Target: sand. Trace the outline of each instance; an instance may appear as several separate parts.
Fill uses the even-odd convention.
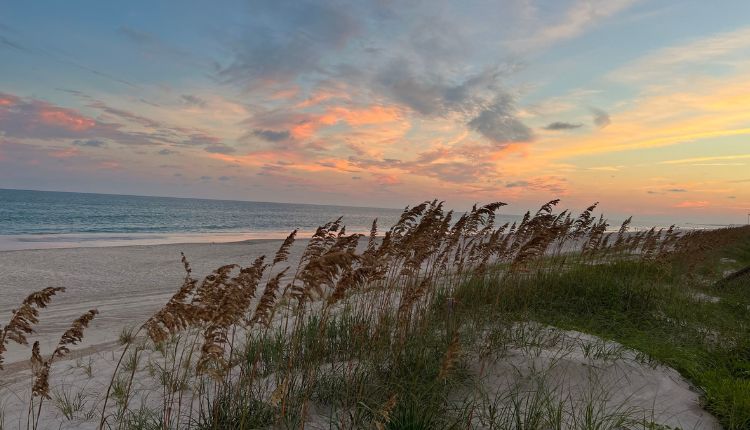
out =
[[[12,311],[30,292],[47,287],[65,287],[67,291],[54,297],[52,305],[43,310],[36,340],[40,340],[43,352],[51,350],[61,334],[74,319],[90,309],[98,309],[100,313],[86,333],[84,346],[89,347],[103,344],[116,339],[122,328],[141,324],[175,292],[185,276],[179,253],[184,252],[190,261],[196,276],[203,276],[219,266],[230,263],[249,265],[256,257],[265,254],[271,257],[279,247],[281,240],[254,240],[252,241],[215,244],[190,244],[30,250],[0,252],[0,322],[6,320]],[[7,365],[28,359],[28,350],[12,346],[4,358]],[[290,261],[296,261],[306,241],[301,239],[292,250]]]
[[[721,429],[716,419],[700,407],[698,390],[671,368],[651,363],[635,351],[628,349],[617,343],[575,331],[565,331],[531,322],[514,326],[514,331],[526,333],[521,338],[530,339],[512,346],[498,357],[485,363],[475,362],[472,367],[475,373],[480,375],[482,390],[490,400],[502,405],[528,401],[531,393],[546,392],[568,412],[566,421],[570,425],[577,419],[583,419],[581,411],[588,409],[601,419],[608,416],[615,418],[619,415],[646,419],[671,428],[694,429]]]
[[[0,320],[3,324],[15,306],[31,291],[47,287],[65,286],[68,291],[55,297],[50,308],[43,310],[38,332],[34,339],[41,341],[43,354],[49,354],[60,335],[75,318],[89,309],[97,308],[100,314],[86,333],[84,342],[63,361],[55,364],[50,385],[94,393],[91,400],[107,386],[119,347],[117,337],[122,329],[139,325],[164,303],[180,284],[184,274],[180,259],[180,250],[187,255],[198,277],[221,265],[231,263],[247,265],[260,254],[273,255],[282,241],[276,240],[255,240],[245,242],[214,244],[193,244],[30,250],[0,252]],[[474,369],[482,378],[482,384],[488,394],[506,393],[528,380],[530,375],[541,370],[550,383],[575,399],[577,393],[592,392],[592,380],[605,385],[612,394],[608,408],[634,408],[648,410],[660,423],[694,429],[719,429],[716,420],[699,407],[699,393],[673,369],[648,366],[638,361],[634,352],[619,353],[602,359],[593,359],[574,346],[582,342],[599,345],[597,350],[618,350],[619,346],[581,333],[565,332],[561,343],[550,343],[540,348],[521,345],[490,363]],[[23,399],[5,395],[10,392],[28,394],[28,349],[12,346],[6,355],[6,371],[0,371],[0,406],[4,408],[6,428],[25,428],[26,413]],[[45,407],[41,428],[96,428],[96,419],[67,421],[54,407]],[[304,247],[304,240],[292,248],[290,263],[294,265]],[[94,374],[88,376],[85,365],[90,359],[94,364]]]

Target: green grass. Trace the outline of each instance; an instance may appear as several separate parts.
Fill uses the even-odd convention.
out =
[[[289,367],[297,369],[298,379],[290,383],[290,402],[281,409],[256,400],[262,395],[243,394],[225,402],[198,428],[226,428],[275,422],[283,428],[295,428],[311,403],[325,405],[330,414],[331,428],[361,428],[373,425],[391,396],[399,399],[382,428],[395,429],[466,428],[470,413],[478,420],[477,404],[461,406],[451,394],[472,388],[474,376],[465,366],[467,354],[478,354],[477,342],[488,327],[507,327],[515,321],[534,321],[551,326],[593,334],[641,352],[643,360],[672,366],[703,392],[704,408],[717,417],[726,429],[750,429],[750,285],[742,279],[716,287],[706,281],[705,272],[717,279],[717,272],[703,269],[704,278],[686,277],[671,265],[655,262],[619,261],[596,265],[576,263],[561,271],[548,271],[500,279],[467,281],[454,292],[456,306],[446,311],[446,295],[438,291],[428,309],[401,339],[391,319],[376,321],[347,308],[322,322],[318,314],[309,317],[295,339],[272,333],[255,333],[250,337],[244,353],[247,368],[255,368],[259,376],[271,376]],[[500,406],[495,406],[490,428],[561,428],[564,405],[541,389],[525,393],[505,393]],[[662,428],[646,420],[636,420],[628,409],[607,412],[593,400],[566,414],[573,428]],[[511,341],[533,349],[535,333],[523,331],[512,333],[498,331],[498,338],[488,347],[496,353]],[[438,378],[453,336],[449,333],[459,334],[461,352],[448,379]],[[705,265],[715,264],[728,254],[736,257],[738,267],[750,258],[749,247],[744,245],[713,254]],[[584,352],[596,358],[616,358],[620,352],[598,345],[587,345]],[[696,300],[692,294],[697,291],[722,298],[718,303]],[[493,411],[492,399],[484,399],[485,410]],[[348,362],[358,364],[347,370]]]
[[[703,262],[688,275],[680,261],[664,262],[621,259],[597,265],[580,260],[567,262],[564,268],[466,281],[453,291],[439,289],[406,326],[391,313],[360,312],[357,307],[368,300],[359,298],[330,314],[311,313],[296,320],[297,327],[286,334],[274,330],[249,332],[241,352],[243,377],[225,386],[212,398],[191,426],[201,429],[256,428],[298,428],[312,414],[327,420],[329,428],[436,429],[464,429],[480,423],[491,429],[666,429],[626,406],[613,410],[604,405],[607,393],[584,393],[584,400],[574,403],[540,380],[534,389],[512,390],[488,397],[477,394],[478,380],[468,364],[486,355],[502,356],[505,348],[521,345],[529,354],[546,343],[544,326],[589,333],[638,351],[643,362],[664,364],[677,370],[702,392],[703,407],[719,419],[725,429],[750,429],[750,283],[743,279],[717,284],[728,263],[734,270],[750,262],[750,241],[706,253]],[[604,342],[581,345],[584,355],[592,359],[617,360],[624,351]],[[128,415],[126,428],[157,428],[160,417],[142,409]],[[695,292],[721,298],[716,302],[696,299]],[[530,321],[542,324],[517,330],[517,323]],[[279,389],[283,400],[268,402]],[[450,372],[443,372],[450,356]]]
[[[704,392],[705,408],[717,417],[727,429],[750,429],[750,282],[742,280],[724,284],[719,288],[705,287],[705,281],[687,278],[658,263],[630,262],[625,261],[596,266],[580,266],[561,272],[547,272],[532,278],[510,280],[496,284],[468,283],[457,293],[467,312],[476,313],[478,308],[489,314],[501,313],[507,318],[522,320],[529,319],[565,329],[573,329],[616,341],[628,347],[645,353],[652,359],[676,369]],[[719,258],[728,254],[743,265],[750,257],[750,243],[713,254],[713,261],[707,261],[706,266],[717,264]],[[718,303],[696,301],[690,294],[700,288],[703,292],[722,298]],[[701,272],[716,276],[716,272],[706,269]]]

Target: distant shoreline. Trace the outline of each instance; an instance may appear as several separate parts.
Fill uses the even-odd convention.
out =
[[[94,233],[76,233],[0,235],[0,253],[18,251],[55,249],[99,248],[138,246],[217,244],[245,243],[259,241],[282,240],[288,236],[294,228],[284,230],[274,231],[188,232],[141,233],[100,232]],[[742,226],[740,225],[694,224],[689,223],[676,228],[686,230],[699,230]],[[308,238],[314,233],[313,229],[299,229],[297,237],[301,239]],[[635,225],[631,227],[630,232],[634,232],[651,229],[649,225]],[[351,229],[349,233],[369,234],[369,230],[361,229]],[[606,232],[618,232],[619,225],[615,224],[610,226]],[[389,226],[381,225],[378,230],[381,235]],[[668,228],[668,226],[657,225],[656,228]]]
[[[292,230],[281,232],[266,231],[250,232],[231,232],[223,233],[217,232],[195,233],[86,233],[23,235],[0,235],[0,252],[24,251],[54,249],[101,248],[136,246],[188,245],[220,243],[224,244],[253,242],[258,241],[274,241],[283,240]],[[309,236],[314,232],[299,231],[301,237]]]

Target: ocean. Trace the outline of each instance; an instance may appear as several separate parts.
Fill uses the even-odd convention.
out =
[[[300,229],[300,235],[313,232],[318,226],[342,216],[348,232],[369,232],[373,219],[378,218],[379,227],[385,229],[397,221],[402,210],[374,208],[219,200],[184,198],[155,197],[0,189],[0,250],[8,250],[94,246],[139,245],[198,242],[225,242],[252,239],[284,238],[295,228]]]
[[[0,189],[0,251],[30,249],[88,247],[182,243],[228,242],[255,239],[277,239],[286,237],[293,229],[300,229],[299,238],[311,234],[318,226],[342,216],[349,233],[368,233],[373,220],[377,218],[380,231],[386,230],[398,220],[402,209],[260,202],[179,198]],[[657,223],[650,223],[636,220],[631,226],[632,231],[653,227],[668,227]],[[685,229],[724,227],[722,225],[699,225],[684,223],[679,226]],[[515,215],[499,215],[499,223],[518,221],[522,217]],[[616,231],[621,221],[612,219],[610,229]]]

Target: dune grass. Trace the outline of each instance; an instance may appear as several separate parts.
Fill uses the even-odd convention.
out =
[[[121,354],[99,400],[52,386],[55,402],[64,418],[79,416],[90,401],[97,405],[99,428],[155,429],[180,428],[216,429],[289,428],[363,428],[396,429],[485,428],[660,429],[645,411],[607,403],[606,387],[574,397],[547,381],[543,372],[533,376],[533,384],[490,395],[481,388],[481,366],[514,347],[532,356],[551,342],[547,326],[594,334],[639,352],[639,360],[672,366],[702,390],[705,407],[728,429],[750,429],[750,310],[750,284],[745,277],[722,283],[723,271],[750,266],[750,227],[701,232],[679,232],[673,228],[628,234],[628,219],[616,233],[608,233],[606,219],[594,217],[595,204],[574,218],[569,212],[553,213],[557,200],[548,203],[516,225],[494,225],[499,202],[476,208],[456,219],[435,200],[405,210],[400,221],[380,237],[375,222],[369,238],[346,234],[340,219],[320,227],[309,242],[296,268],[284,267],[297,232],[293,232],[269,262],[260,257],[246,267],[228,264],[197,280],[184,255],[185,281],[168,303],[141,326],[120,334]],[[59,348],[46,360],[35,345],[32,352],[34,390],[29,399],[28,427],[38,428],[44,399],[49,398],[51,364],[77,342],[95,310],[78,319],[61,339]],[[0,358],[7,342],[27,343],[40,309],[47,306],[56,290],[32,294],[0,334]],[[621,347],[604,342],[580,344],[585,356],[598,360],[616,360],[623,355]]]

